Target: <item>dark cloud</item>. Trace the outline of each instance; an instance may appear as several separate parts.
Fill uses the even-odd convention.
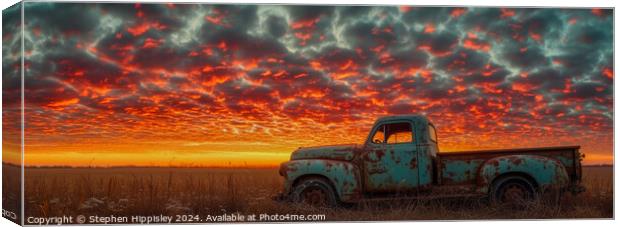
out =
[[[3,118],[8,120],[3,120],[3,123],[9,121],[8,119],[12,119],[15,124],[19,124],[18,115],[19,109],[9,110],[13,108],[17,108],[20,104],[21,90],[21,43],[19,37],[21,25],[21,13],[20,15],[21,7],[20,2],[4,10],[2,14],[2,58],[2,86]]]
[[[440,57],[436,58],[434,64],[438,70],[442,70],[447,72],[452,75],[465,74],[480,72],[488,62],[489,56],[473,50],[461,48],[459,48],[450,55],[444,57]]]
[[[267,26],[267,30],[269,34],[276,38],[283,36],[286,33],[287,29],[287,23],[286,23],[284,18],[276,16],[269,16],[267,20],[266,21]]]
[[[418,40],[415,41],[418,43],[418,48],[422,49],[426,49],[434,55],[443,55],[448,54],[453,51],[458,43],[458,38],[457,34],[450,32],[441,32],[443,33],[423,34],[419,34],[414,37]]]
[[[591,100],[597,97],[605,98],[609,98],[610,95],[612,95],[612,90],[608,85],[599,83],[587,82],[582,83],[577,83],[574,87],[574,92],[569,93],[566,97],[576,98],[584,100]]]
[[[90,33],[99,26],[100,20],[99,16],[96,12],[97,5],[92,4],[72,3],[61,4],[49,3],[30,3],[25,5],[25,13],[37,16],[26,16],[25,24],[30,28],[36,29],[40,29],[43,34],[50,35],[70,35],[83,36],[94,35]]]
[[[284,7],[289,11],[289,15],[292,17],[294,22],[312,20],[323,16],[327,17],[331,16],[335,8],[330,6],[316,6],[308,5],[310,6],[302,7],[290,6]]]
[[[402,13],[402,18],[405,23],[437,23],[442,22],[450,18],[450,13],[453,8],[437,7],[426,7],[422,8],[414,7],[416,8],[401,9]]]
[[[533,69],[542,67],[550,64],[550,60],[544,55],[543,51],[540,46],[525,46],[511,45],[505,47],[499,51],[502,58],[506,60],[509,65],[523,70],[525,71],[529,71]]]

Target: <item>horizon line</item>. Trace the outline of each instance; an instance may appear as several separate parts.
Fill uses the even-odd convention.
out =
[[[30,165],[28,166],[24,166],[24,168],[53,168],[86,169],[91,169],[124,168],[202,168],[235,169],[257,169],[278,168],[280,165],[241,165],[237,166],[213,165],[191,166],[173,165],[168,166],[162,165],[119,165],[97,166],[82,166],[60,165]],[[603,164],[582,164],[583,167],[599,167],[614,166],[614,163],[607,163]],[[11,166],[20,167],[20,165],[18,165],[6,162],[2,162],[3,165],[7,165]]]

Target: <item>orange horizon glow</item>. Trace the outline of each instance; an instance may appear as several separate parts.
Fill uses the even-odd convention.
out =
[[[189,148],[185,147],[180,151],[174,152],[167,149],[173,149],[174,145],[162,145],[143,146],[139,149],[158,150],[154,151],[142,151],[132,146],[111,146],[108,150],[80,152],[80,147],[90,145],[65,146],[62,151],[57,151],[50,153],[42,151],[50,151],[47,147],[26,146],[26,154],[24,159],[25,166],[59,166],[82,167],[123,167],[127,166],[138,167],[212,167],[235,168],[266,168],[277,167],[281,163],[289,160],[291,152],[297,148],[293,146],[282,146],[278,151],[246,151],[248,146],[272,146],[267,144],[255,143],[247,145],[237,145],[236,150],[234,143],[228,144],[220,143],[215,146],[228,147],[229,151],[208,150],[204,148]],[[587,165],[606,165],[613,164],[613,155],[599,154],[595,152],[585,152],[586,156],[582,164]],[[449,153],[462,151],[483,150],[502,148],[523,148],[523,146],[489,147],[480,148],[473,146],[460,145],[452,147],[440,146],[440,153]],[[21,154],[5,147],[3,151],[3,161],[19,166]],[[190,144],[195,147],[201,144]],[[442,143],[440,136],[440,144]]]
[[[27,154],[25,159],[26,167],[53,167],[57,166],[78,167],[207,167],[230,168],[276,168],[281,163],[289,160],[290,152],[253,152],[249,153],[237,152],[231,152],[225,155],[219,154],[192,154],[174,155],[162,153],[153,153],[145,152],[137,154],[133,153],[123,154],[90,153],[90,155],[78,154],[69,152],[65,153],[60,152],[52,155]],[[586,154],[586,158],[582,162],[583,165],[609,165],[613,164],[613,155]],[[15,165],[20,165],[20,152],[3,152],[3,158],[4,162]],[[456,150],[466,150],[464,149],[457,149],[452,151],[443,151],[443,153],[459,153]],[[150,159],[144,159],[145,155]]]

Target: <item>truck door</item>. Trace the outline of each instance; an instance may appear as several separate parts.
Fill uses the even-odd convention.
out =
[[[402,192],[409,191],[416,188],[419,183],[418,176],[417,153],[413,132],[413,124],[408,121],[394,121],[377,124],[373,129],[366,144],[363,162],[364,162],[364,180],[366,191],[371,192]]]

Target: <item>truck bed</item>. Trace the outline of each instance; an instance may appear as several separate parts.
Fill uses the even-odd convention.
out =
[[[571,182],[579,182],[581,176],[581,172],[579,146],[563,146],[561,147],[547,147],[525,148],[510,149],[488,150],[467,151],[439,153],[435,161],[435,165],[437,169],[434,181],[439,185],[446,186],[460,186],[475,185],[477,181],[478,172],[483,163],[490,159],[501,156],[512,155],[533,155],[542,156],[557,160],[563,164],[570,178]]]

